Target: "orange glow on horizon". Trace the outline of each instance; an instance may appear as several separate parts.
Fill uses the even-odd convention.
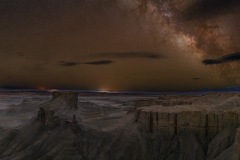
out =
[[[37,86],[36,89],[39,90],[44,91],[42,90],[47,90],[47,87],[45,86]]]

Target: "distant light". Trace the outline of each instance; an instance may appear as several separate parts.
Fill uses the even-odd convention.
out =
[[[102,89],[100,90],[98,90],[98,92],[102,92],[102,93],[106,92],[106,93],[110,92],[110,91]]]
[[[98,92],[104,93],[108,93],[112,91],[113,90],[105,88],[102,88],[98,89]]]

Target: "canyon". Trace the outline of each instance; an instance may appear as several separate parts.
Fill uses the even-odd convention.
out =
[[[212,93],[188,95],[122,95],[114,94],[92,95],[80,93],[66,92],[60,92],[56,91],[47,95],[35,95],[21,96],[23,100],[15,104],[8,105],[0,110],[1,117],[0,134],[0,159],[5,160],[17,160],[21,159],[44,160],[48,159],[57,160],[63,159],[70,160],[119,159],[127,159],[144,160],[148,159],[157,160],[240,160],[240,132],[239,128],[240,122],[240,95],[237,93]],[[10,121],[12,125],[7,125]]]

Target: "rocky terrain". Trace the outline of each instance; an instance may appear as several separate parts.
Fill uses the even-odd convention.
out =
[[[129,96],[120,95],[86,96],[80,94],[64,92],[66,93],[53,92],[52,96],[26,96],[14,104],[8,103],[4,105],[0,105],[0,159],[3,160],[73,160],[123,160],[121,159],[145,160],[240,160],[240,129],[238,128],[240,124],[240,94],[236,93],[213,93],[194,95],[175,95],[147,96]],[[0,102],[7,98],[1,95]],[[8,101],[12,102],[13,98]]]

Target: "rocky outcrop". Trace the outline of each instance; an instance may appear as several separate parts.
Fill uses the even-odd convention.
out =
[[[78,107],[78,93],[76,92],[64,92],[54,91],[52,94],[52,101],[58,98],[60,98],[64,100],[71,109],[77,109]]]
[[[237,128],[240,124],[240,113],[233,112],[229,111],[224,112],[216,111],[208,111],[210,112],[202,111],[188,111],[190,110],[182,111],[176,111],[172,110],[166,111],[162,110],[160,111],[148,110],[144,110],[138,109],[136,113],[136,122],[140,123],[145,130],[154,133],[165,133],[169,135],[173,136],[186,130],[191,131],[198,135],[203,136],[210,140],[217,134],[224,129],[229,127],[233,127]]]
[[[78,126],[78,122],[76,118],[76,117],[75,113],[72,118],[72,120],[69,120],[65,118],[60,117],[56,115],[55,116],[55,111],[51,109],[47,108],[40,107],[38,113],[37,120],[43,124],[49,129],[55,128],[56,126],[63,125],[61,126],[65,125],[73,127],[77,127]]]
[[[47,126],[49,127],[47,128],[53,128],[59,125],[60,125],[60,119],[59,117],[55,115],[55,111],[51,109],[40,107],[38,113],[38,115],[37,120],[46,125]]]

